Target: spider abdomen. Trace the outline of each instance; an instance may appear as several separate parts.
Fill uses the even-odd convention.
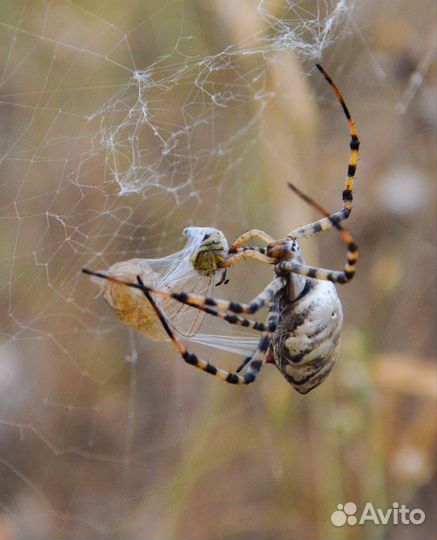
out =
[[[334,283],[310,279],[307,284],[305,294],[293,302],[280,300],[280,323],[272,339],[272,351],[275,364],[287,380],[298,392],[305,394],[320,384],[330,372],[335,362],[340,342],[340,338],[343,324],[343,315],[342,308]]]

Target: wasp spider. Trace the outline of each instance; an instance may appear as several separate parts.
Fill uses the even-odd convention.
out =
[[[330,372],[336,360],[343,322],[342,308],[334,283],[346,283],[353,278],[358,257],[358,249],[349,232],[340,223],[348,218],[352,210],[353,184],[358,160],[359,140],[354,121],[338,88],[321,66],[316,66],[333,89],[341,105],[349,125],[351,137],[349,162],[346,182],[342,194],[343,208],[331,214],[292,184],[288,187],[325,217],[289,232],[284,239],[276,240],[265,232],[255,229],[242,234],[229,248],[222,232],[207,235],[190,261],[197,271],[212,274],[219,269],[225,269],[245,259],[253,258],[273,265],[275,277],[256,298],[245,304],[177,291],[164,291],[146,285],[139,274],[135,282],[121,280],[106,274],[83,269],[84,273],[140,290],[150,303],[164,330],[185,362],[231,384],[244,385],[252,383],[265,363],[274,363],[290,384],[299,392],[305,394],[320,384]],[[164,314],[154,300],[154,295],[174,300],[236,325],[251,328],[261,333],[257,348],[253,354],[244,361],[234,373],[218,368],[187,350],[170,326]],[[297,239],[310,237],[333,227],[338,230],[347,248],[347,259],[343,270],[336,271],[305,265]],[[265,323],[246,318],[242,315],[253,314],[268,305],[268,315]],[[244,245],[254,237],[266,243],[266,247],[249,247]]]

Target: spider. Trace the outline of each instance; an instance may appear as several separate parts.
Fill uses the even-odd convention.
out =
[[[206,237],[190,261],[199,272],[213,273],[218,269],[225,269],[244,259],[254,258],[274,265],[275,277],[260,294],[247,304],[240,303],[176,291],[164,291],[145,285],[141,277],[137,275],[137,282],[123,281],[102,273],[84,269],[84,273],[140,290],[150,303],[163,328],[185,362],[231,384],[246,385],[254,382],[264,363],[274,363],[286,379],[298,392],[305,394],[320,384],[330,372],[335,362],[343,323],[342,307],[334,283],[346,283],[353,278],[358,257],[358,248],[351,235],[339,222],[348,218],[352,210],[353,184],[358,158],[359,140],[355,124],[339,89],[321,66],[317,64],[317,69],[321,72],[336,94],[348,122],[351,136],[349,162],[346,182],[342,194],[343,208],[331,214],[290,182],[289,187],[308,204],[325,217],[289,232],[284,239],[276,240],[266,233],[255,228],[243,234],[228,248],[224,235],[219,231],[215,238]],[[233,324],[251,328],[261,333],[257,348],[237,369],[235,373],[218,368],[209,362],[188,351],[175,334],[152,295],[170,298]],[[348,253],[343,271],[335,271],[305,265],[298,242],[298,238],[308,238],[333,227],[337,229],[346,245]],[[255,313],[268,304],[268,316],[265,324],[242,316]],[[254,237],[266,243],[266,247],[251,247],[243,245]]]

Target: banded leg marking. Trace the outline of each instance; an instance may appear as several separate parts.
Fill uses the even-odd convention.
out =
[[[343,284],[349,282],[354,277],[356,264],[358,257],[358,249],[355,243],[352,240],[348,247],[347,260],[343,271],[337,271],[309,266],[293,261],[283,261],[277,264],[277,268],[279,272],[290,272],[312,278],[330,281]],[[344,232],[348,234],[346,230]]]
[[[352,208],[354,179],[358,162],[360,141],[357,132],[355,123],[351,116],[350,112],[340,91],[331,78],[320,64],[316,64],[316,68],[322,73],[324,77],[335,93],[340,103],[349,125],[351,138],[350,145],[350,154],[347,173],[347,177],[343,191],[342,196],[344,208],[351,212]]]
[[[275,277],[261,293],[248,303],[242,304],[230,301],[201,296],[202,295],[188,295],[184,293],[161,291],[150,289],[152,293],[167,297],[170,297],[183,303],[195,307],[201,305],[216,308],[221,311],[230,311],[237,314],[246,313],[252,314],[255,313],[264,307],[266,303],[270,302],[275,295],[286,285],[285,279],[281,277]]]
[[[304,233],[308,227],[308,234],[311,236],[322,230],[326,230],[334,226],[338,230],[347,248],[347,260],[343,271],[332,271],[305,266],[306,270],[303,270],[304,266],[299,264],[301,270],[289,270],[308,277],[315,277],[318,279],[325,279],[340,283],[345,283],[351,280],[355,273],[359,254],[357,245],[354,241],[351,234],[339,222],[349,217],[350,212],[346,209],[341,210],[331,215],[319,204],[291,183],[288,183],[289,187],[306,202],[326,217],[316,222],[291,232],[289,236],[296,239],[300,236],[291,236],[304,230]],[[318,275],[313,275],[315,269]],[[280,267],[285,271],[285,266]],[[305,234],[300,235],[305,237]]]
[[[335,224],[347,219],[350,213],[347,209],[342,209],[326,217],[304,226],[300,227],[289,232],[287,236],[293,239],[306,238],[310,238],[314,236],[323,231],[331,229]]]
[[[240,375],[218,368],[209,362],[200,358],[195,354],[188,351],[175,335],[169,325],[165,317],[155,302],[149,290],[143,283],[141,278],[137,278],[142,291],[152,306],[164,329],[181,356],[186,363],[214,376],[218,379],[231,384],[242,385],[247,385],[254,382],[265,361],[265,357],[270,343],[270,339],[269,335],[265,334],[261,337],[256,351],[248,364],[247,372],[243,375]]]
[[[185,304],[196,308],[200,307],[213,307],[220,311],[230,311],[237,314],[246,313],[252,314],[258,311],[268,302],[285,286],[286,282],[284,278],[278,277],[271,281],[267,286],[260,294],[247,304],[242,304],[233,302],[195,294],[188,294],[183,292],[169,291],[163,291],[149,287],[143,284],[129,282],[118,279],[100,272],[96,272],[83,268],[82,272],[86,274],[105,279],[134,288],[167,298],[171,298]]]
[[[244,318],[234,313],[227,313],[223,311],[219,311],[205,306],[199,305],[194,305],[188,304],[192,307],[223,320],[231,324],[253,329],[260,332],[266,332],[266,326],[264,323],[249,319]]]
[[[279,316],[278,305],[275,301],[270,303],[268,318],[267,319],[267,331],[270,336],[276,331],[278,324],[279,320]],[[250,362],[252,359],[252,357],[246,357],[244,361],[238,367],[236,370],[237,373],[241,372]],[[267,349],[266,349],[263,360],[265,364],[266,357]]]
[[[322,231],[328,230],[333,227],[340,229],[337,225],[342,221],[348,218],[351,212],[348,209],[344,208],[332,214],[331,214],[322,206],[292,183],[288,181],[288,187],[306,203],[325,217],[312,223],[291,231],[287,236],[294,239],[311,237]]]

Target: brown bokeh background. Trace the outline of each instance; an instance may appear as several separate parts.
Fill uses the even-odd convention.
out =
[[[435,538],[435,275],[435,7],[433,1],[354,2],[337,18],[330,34],[310,22],[319,9],[321,21],[337,3],[237,0],[118,2],[3,2],[0,7],[1,56],[1,248],[0,465],[0,538],[277,538],[388,539]],[[298,396],[273,367],[267,365],[256,384],[244,389],[228,386],[182,364],[170,344],[154,343],[126,329],[79,271],[85,265],[100,269],[132,257],[161,257],[184,245],[180,230],[191,224],[220,227],[230,239],[251,227],[263,228],[278,237],[317,216],[285,188],[289,178],[329,209],[338,208],[348,159],[348,128],[331,88],[311,67],[319,59],[343,91],[363,139],[353,213],[348,224],[362,252],[356,279],[340,290],[345,312],[345,328],[339,361],[328,381],[307,396]],[[339,504],[349,501],[388,509],[394,501],[427,512],[424,525],[333,527],[329,517]],[[231,272],[231,281],[220,295],[248,301],[267,281],[272,270],[246,262]],[[345,250],[334,231],[302,244],[308,262],[330,268],[341,268]],[[232,367],[240,360],[213,350],[202,351],[217,364]],[[293,47],[287,30],[313,47],[310,51]],[[319,40],[322,57],[310,59]]]

